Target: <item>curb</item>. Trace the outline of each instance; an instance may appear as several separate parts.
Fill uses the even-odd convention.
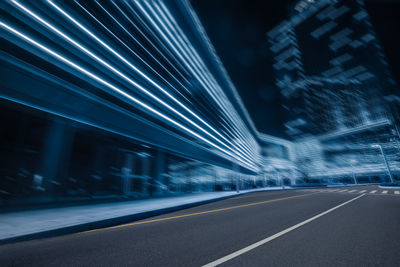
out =
[[[140,220],[172,212],[189,208],[214,202],[246,194],[267,191],[272,191],[270,190],[256,190],[258,191],[251,192],[239,193],[228,196],[221,197],[190,203],[184,204],[177,206],[165,208],[133,214],[116,217],[103,220],[86,223],[79,224],[71,226],[63,227],[56,229],[49,230],[12,237],[3,239],[0,240],[0,245],[8,244],[12,243],[32,240],[55,237],[63,235],[72,234],[96,229],[103,228],[129,223]]]

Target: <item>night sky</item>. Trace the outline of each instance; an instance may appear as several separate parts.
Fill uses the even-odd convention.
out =
[[[230,0],[190,0],[215,48],[230,76],[259,131],[286,138],[284,131],[284,124],[287,115],[281,105],[282,100],[279,91],[274,84],[272,61],[266,37],[266,33],[286,18],[289,5],[294,3],[290,0],[267,1]],[[399,84],[400,56],[400,41],[398,29],[400,14],[400,0],[384,1],[371,1],[367,3],[367,8],[370,13],[372,22],[383,47],[396,80]]]

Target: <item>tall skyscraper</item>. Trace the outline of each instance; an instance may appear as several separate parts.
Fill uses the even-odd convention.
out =
[[[304,0],[296,2],[290,13],[290,17],[268,33],[270,48],[273,55],[276,84],[280,89],[282,94],[286,99],[285,107],[289,110],[290,120],[286,123],[287,134],[295,138],[310,134],[317,135],[324,134],[337,130],[347,129],[388,119],[392,121],[391,112],[384,103],[384,96],[395,94],[396,86],[391,75],[380,45],[376,37],[362,0],[354,1],[337,1],[323,0],[317,1]]]
[[[342,180],[354,176],[354,183],[358,179],[369,181],[376,179],[386,179],[387,173],[399,171],[399,151],[398,110],[393,99],[398,99],[398,90],[389,70],[387,63],[370,21],[369,16],[362,0],[353,1],[327,0],[302,0],[295,3],[289,13],[289,17],[267,34],[274,62],[273,66],[275,73],[276,84],[285,100],[283,105],[288,111],[288,120],[286,126],[287,134],[295,140],[296,164],[307,178],[329,178]],[[383,151],[389,155],[389,168],[382,164],[382,157],[378,149],[372,147],[372,144],[382,144]]]

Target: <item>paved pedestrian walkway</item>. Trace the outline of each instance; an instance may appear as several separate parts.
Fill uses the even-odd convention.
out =
[[[179,196],[130,201],[77,206],[14,212],[4,213],[0,213],[0,243],[13,239],[18,240],[41,237],[40,233],[49,236],[56,235],[62,233],[67,233],[87,230],[98,227],[102,227],[125,222],[128,220],[136,220],[177,209],[200,204],[211,201],[256,191],[273,190],[281,190],[283,187],[273,187],[240,191],[240,194],[235,191],[219,192],[211,192],[193,193]]]

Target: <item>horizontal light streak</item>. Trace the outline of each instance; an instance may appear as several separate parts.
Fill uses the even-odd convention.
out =
[[[145,2],[146,5],[153,14],[155,18],[159,21],[161,27],[163,27],[174,42],[180,43],[180,48],[186,50],[186,56],[191,59],[191,62],[195,64],[198,69],[202,71],[204,75],[208,77],[208,81],[214,86],[210,88],[216,92],[216,96],[220,95],[220,99],[228,99],[219,85],[212,76],[209,75],[209,71],[188,39],[174,19],[168,10],[162,2],[159,3],[163,5],[164,13],[159,6],[157,2]],[[240,119],[232,106],[229,101],[220,100],[225,109],[225,113],[229,115],[234,115],[235,118],[230,118],[236,122],[236,126],[240,128],[243,131],[235,131],[232,133],[236,134],[239,133],[241,138],[246,138],[240,133],[247,132],[245,127],[241,119]],[[153,5],[158,11],[158,13],[150,6]],[[170,32],[165,25],[169,26]],[[217,93],[216,89],[220,89]],[[166,14],[168,14],[168,19],[166,15]],[[247,141],[245,144],[247,145]]]
[[[78,2],[75,0],[74,1],[78,6],[104,29],[111,35],[131,53],[150,69],[154,72],[153,73],[170,87],[179,93],[179,91],[163,77],[138,54],[134,51],[113,32],[108,28],[98,19],[89,11]],[[160,67],[166,72],[175,80],[174,81],[182,87],[184,86],[166,67],[159,62],[152,53],[137,40],[133,40],[145,51],[147,55],[151,57],[158,65],[156,65]],[[163,58],[165,60],[170,64],[170,66],[174,67],[164,55],[152,44],[153,48],[157,50],[157,51]],[[179,72],[175,67],[175,71]],[[184,76],[180,73],[181,77]],[[112,3],[116,5],[113,1]],[[150,40],[147,41],[151,42]]]
[[[117,70],[109,64],[92,53],[87,49],[76,42],[57,29],[22,6],[23,5],[17,4],[22,8],[41,22],[74,45],[95,59],[115,73],[130,83],[155,100],[194,126],[203,132],[228,149],[232,148],[197,124],[166,103],[125,75]],[[90,31],[75,19],[51,1],[48,1],[55,9],[61,13],[81,29],[89,35],[109,51],[138,73],[144,78],[177,103],[192,115],[208,126],[216,132],[218,132],[208,124],[202,119],[175,98],[164,89],[152,80],[113,49],[102,40]],[[241,149],[240,153],[234,152],[240,157],[244,157],[249,160],[253,160],[249,157],[250,155],[245,151]],[[231,142],[225,138],[224,139],[229,142],[232,147],[233,145]],[[218,135],[222,136],[221,134]]]
[[[231,107],[230,111],[227,111],[226,107],[223,102],[222,104],[219,102],[214,98],[213,100],[216,101],[225,113],[225,115],[229,118],[231,113],[235,113],[235,110]],[[240,128],[237,127],[238,125],[235,126],[235,131],[230,131],[232,134],[237,136],[237,132],[244,129],[243,127],[238,127]],[[134,10],[129,4],[127,1],[126,5],[135,15],[138,14]],[[206,87],[202,87],[208,91],[211,97],[215,97],[213,93]],[[247,132],[247,136],[249,137],[249,140],[255,141],[253,137]],[[239,126],[240,126],[240,124],[241,120],[237,120],[236,123],[240,122],[239,123]],[[213,86],[211,87],[218,87],[219,85],[217,84]],[[153,34],[154,38],[158,38],[157,36]],[[233,122],[235,121],[232,117],[231,120]],[[246,144],[249,142],[245,142]],[[236,124],[234,123],[233,123],[234,125]],[[230,126],[229,126],[230,128],[232,127]]]
[[[19,3],[15,0],[10,1],[28,16],[17,18],[29,25],[28,17],[35,19],[41,26],[40,33],[47,37],[54,38],[41,30],[45,28],[53,32],[80,52],[84,61],[93,60],[109,72],[104,72],[102,68],[92,70],[63,54],[32,36],[28,36],[12,26],[7,25],[17,31],[12,32],[29,43],[56,58],[73,69],[88,76],[96,82],[114,92],[132,101],[151,115],[156,117],[200,140],[206,144],[238,162],[238,164],[254,170],[258,169],[259,159],[259,147],[253,136],[235,109],[219,83],[208,68],[198,52],[163,2],[109,2],[109,4],[95,1],[99,8],[91,9],[91,5],[83,6],[84,2],[73,1],[84,11],[85,18],[73,11],[67,12],[68,4],[62,5],[51,0],[47,0],[48,7],[52,7],[56,13],[41,13],[49,11],[41,7],[42,3],[25,3]],[[199,106],[184,95],[191,94],[192,86],[196,86],[206,102],[199,103],[202,110],[209,102],[217,108],[217,116],[209,116],[218,123],[213,126],[207,118],[202,117],[203,113],[195,108]],[[70,28],[71,23],[84,33],[76,33]],[[108,25],[101,20],[99,14],[107,17]],[[111,75],[109,81],[102,77],[100,73]],[[79,17],[91,20],[86,26]],[[50,21],[65,18],[57,24]],[[100,26],[100,32],[89,27]],[[132,25],[138,35],[132,34]],[[10,22],[1,21],[3,27]],[[37,13],[33,13],[34,7],[38,7]],[[160,67],[164,69],[160,72],[155,70]],[[136,88],[133,93],[128,91],[132,88]],[[63,24],[66,20],[70,24]],[[29,39],[25,39],[17,32]],[[135,102],[132,98],[142,103]]]
[[[154,21],[148,13],[143,7],[140,2],[133,2],[141,11],[169,45],[174,51],[179,58],[184,61],[187,66],[192,72],[198,80],[214,99],[218,103],[225,109],[225,112],[229,117],[231,112],[232,114],[234,111],[233,107],[229,108],[226,106],[225,101],[221,100],[221,96],[218,95],[217,91],[210,89],[214,87],[218,88],[219,86],[213,78],[209,78],[203,68],[199,67],[199,64],[195,64],[193,59],[187,54],[180,44],[172,34],[165,26],[158,16],[154,16],[159,23],[159,25]],[[155,14],[154,10],[149,6],[148,2],[144,2],[153,14]],[[167,35],[171,38],[171,40],[167,37],[161,29],[162,26],[166,31]],[[240,120],[236,120],[238,123],[240,126]],[[180,51],[177,50],[176,46],[178,47]],[[175,46],[171,42],[171,41],[175,43]],[[244,136],[241,137],[244,138]]]
[[[56,58],[62,62],[76,70],[84,74],[103,85],[109,88],[118,94],[132,101],[143,108],[148,111],[181,129],[193,136],[201,140],[220,151],[226,154],[248,166],[252,169],[255,167],[245,162],[228,151],[222,148],[198,134],[181,124],[177,122],[145,103],[137,99],[131,95],[122,90],[89,71],[75,63],[67,59],[56,52],[32,39],[26,35],[13,28],[2,21],[0,21],[0,26],[17,36],[50,55]]]
[[[94,39],[109,51],[138,73],[158,89],[196,118],[211,129],[215,133],[222,138],[232,146],[235,144],[232,143],[215,129],[205,121],[187,107],[180,102],[170,94],[164,89],[152,80],[113,49],[102,40],[90,31],[75,19],[58,6],[51,1],[48,1],[54,8],[66,17],[82,30]],[[151,97],[171,110],[212,138],[229,149],[232,148],[221,141],[198,125],[192,121],[152,94],[148,91],[142,87],[138,89],[140,89]],[[241,149],[237,152],[241,152],[247,155],[246,157],[251,160],[251,155],[246,151]],[[236,153],[240,156],[243,154]],[[123,25],[117,24],[121,27]]]

